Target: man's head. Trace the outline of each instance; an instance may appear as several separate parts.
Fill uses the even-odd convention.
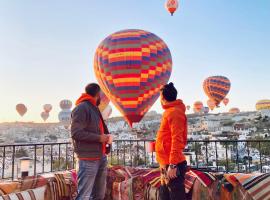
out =
[[[85,88],[85,93],[93,97],[96,101],[97,106],[99,106],[101,100],[100,95],[101,90],[99,85],[95,83],[92,83],[88,84]]]
[[[169,83],[169,84],[164,85],[161,90],[161,102],[162,104],[166,104],[168,102],[172,102],[176,100],[177,100],[177,93],[178,93],[173,83]]]

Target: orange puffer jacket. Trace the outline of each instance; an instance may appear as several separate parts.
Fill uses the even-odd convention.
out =
[[[155,148],[157,160],[160,165],[177,164],[185,161],[185,157],[183,151],[186,145],[187,141],[187,118],[185,114],[185,106],[181,100],[176,100],[176,101],[168,103],[162,107],[165,109],[164,115],[163,113],[161,124],[157,136]]]

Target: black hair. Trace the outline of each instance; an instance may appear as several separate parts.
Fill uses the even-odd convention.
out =
[[[161,90],[163,96],[166,101],[171,102],[176,100],[177,99],[177,95],[178,93],[175,87],[174,86],[174,85],[171,81],[171,83],[164,85],[162,89]]]
[[[99,85],[95,83],[92,83],[88,84],[85,88],[85,92],[89,95],[93,97],[95,97],[101,90]]]

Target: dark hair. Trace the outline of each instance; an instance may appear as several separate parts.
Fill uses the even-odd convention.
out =
[[[95,97],[101,90],[99,85],[95,83],[92,83],[88,84],[85,88],[85,92],[89,95],[93,97]]]
[[[171,83],[164,85],[162,89],[161,90],[163,96],[165,100],[171,102],[176,100],[177,99],[177,95],[178,93],[175,87],[174,86],[174,85],[171,81]]]

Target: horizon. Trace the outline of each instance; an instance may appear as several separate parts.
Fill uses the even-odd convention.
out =
[[[223,106],[212,114],[226,112],[233,107],[238,107],[242,111],[255,111],[255,103],[261,99],[270,99],[269,86],[270,60],[268,55],[270,51],[270,25],[266,25],[270,18],[270,1],[264,0],[259,2],[251,1],[223,1],[215,2],[208,0],[202,2],[180,1],[180,7],[172,17],[164,8],[164,2],[152,0],[146,2],[142,0],[132,1],[121,0],[106,3],[96,0],[89,2],[74,3],[61,0],[57,2],[51,0],[44,2],[38,2],[31,0],[24,2],[17,0],[0,2],[0,35],[0,89],[2,96],[0,103],[0,123],[9,122],[27,122],[42,123],[40,115],[44,104],[49,103],[53,105],[53,109],[49,118],[46,123],[58,123],[59,103],[61,99],[70,99],[74,103],[88,82],[97,82],[93,72],[93,61],[94,53],[99,43],[107,36],[117,31],[125,29],[136,28],[152,32],[163,39],[171,51],[173,62],[173,69],[170,81],[174,82],[179,92],[179,96],[186,104],[192,106],[195,101],[200,100],[206,104],[207,98],[203,91],[202,83],[207,76],[218,75],[223,75],[231,79],[232,87],[228,95],[230,102],[227,107]],[[22,119],[15,110],[16,104],[22,102],[28,107],[28,111]],[[150,110],[162,113],[159,99]],[[112,117],[122,116],[114,106]]]

